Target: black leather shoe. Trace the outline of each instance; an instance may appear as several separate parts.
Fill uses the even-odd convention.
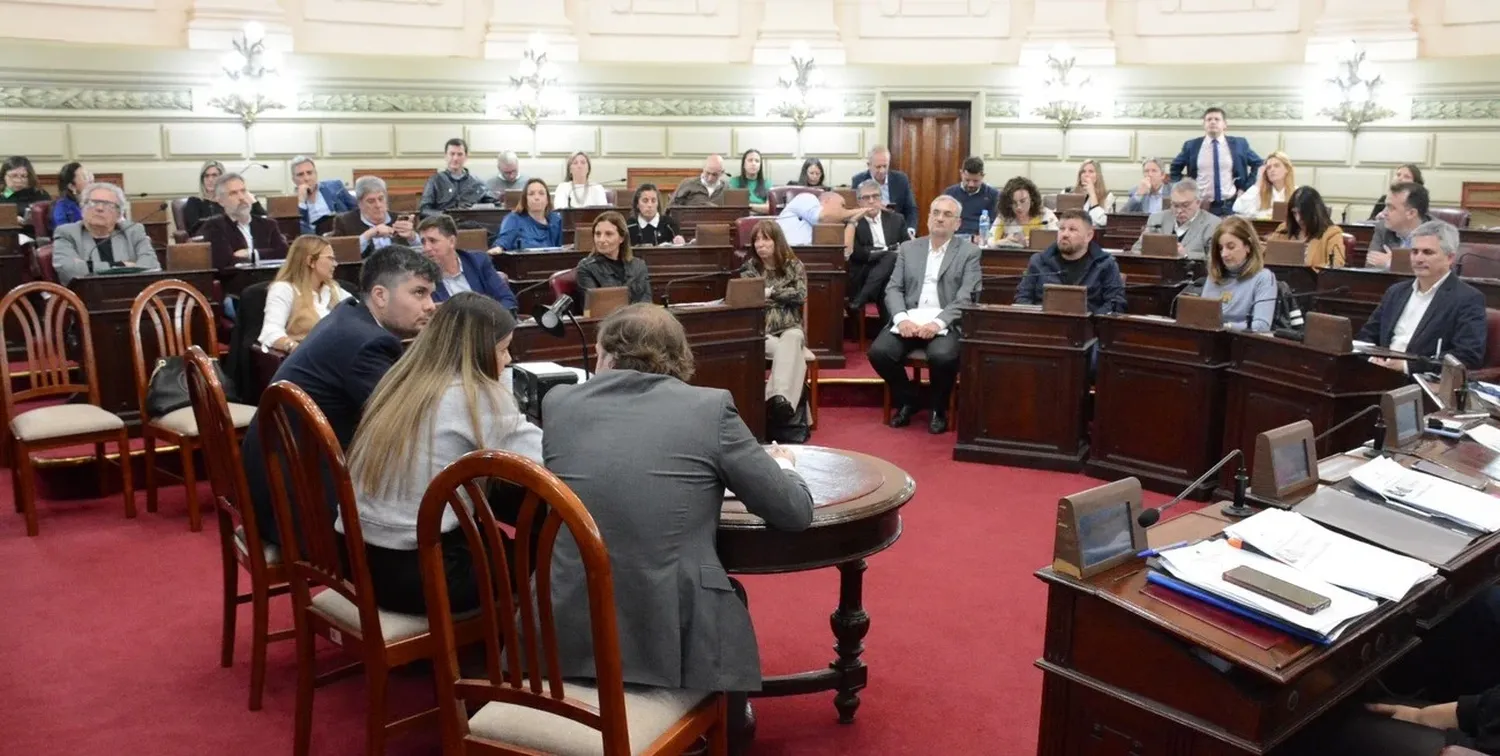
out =
[[[910,405],[903,405],[898,407],[889,422],[890,427],[899,428],[909,425],[912,417],[915,412],[915,408]]]
[[[783,426],[790,424],[795,415],[795,410],[785,396],[776,395],[767,400],[768,416],[774,425]]]
[[[929,427],[929,432],[934,435],[946,432],[948,428],[948,421],[944,412],[934,411],[931,416]]]

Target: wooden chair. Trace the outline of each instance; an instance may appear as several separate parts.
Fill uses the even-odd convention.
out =
[[[903,367],[910,367],[912,371],[912,381],[916,384],[922,384],[922,370],[929,368],[925,351],[924,349],[916,349],[908,354]],[[883,421],[888,425],[892,412],[892,398],[889,384],[882,382],[883,397],[882,401]],[[957,381],[950,395],[948,414],[950,424],[956,422]]]
[[[141,434],[144,444],[148,512],[157,512],[157,440],[178,447],[190,526],[193,532],[201,531],[201,517],[197,492],[194,452],[198,445],[199,429],[191,405],[159,417],[148,417],[147,396],[151,374],[146,363],[148,355],[142,333],[142,320],[148,317],[155,337],[150,355],[157,361],[184,354],[201,336],[207,354],[218,356],[218,342],[213,313],[208,301],[196,288],[178,279],[167,279],[151,284],[138,295],[132,305],[129,322],[135,378],[142,421]],[[255,414],[255,406],[230,403],[229,408],[235,429],[245,429]]]
[[[493,449],[468,453],[441,472],[428,487],[418,514],[418,547],[436,654],[433,661],[446,756],[477,754],[601,753],[605,756],[684,753],[706,735],[714,756],[727,755],[727,710],[725,694],[624,686],[610,560],[594,520],[574,493],[541,465],[515,454]],[[596,674],[594,681],[562,680],[551,596],[552,559],[557,536],[564,526],[578,546],[587,585]],[[477,569],[485,660],[485,678],[460,678],[454,621],[445,609],[449,600],[440,539],[444,513],[451,508],[456,513],[471,554],[489,554],[489,569]],[[490,480],[508,481],[526,490],[514,532],[539,535],[515,540],[513,560],[508,558],[503,532],[484,496]],[[478,708],[471,718],[466,707]],[[475,506],[464,506],[463,495]]]
[[[367,755],[383,754],[388,736],[437,722],[438,708],[388,721],[387,685],[391,669],[434,656],[436,649],[426,617],[385,611],[376,605],[354,493],[342,449],[324,415],[305,392],[287,381],[278,381],[266,389],[259,408],[261,442],[282,546],[281,551],[291,589],[298,660],[298,678],[294,732],[294,756],[310,754],[314,688],[364,668],[368,688]],[[315,638],[321,637],[359,658],[358,663],[314,675]],[[484,626],[476,616],[452,623],[448,631],[460,646],[479,641]],[[342,536],[334,530],[334,510],[328,503],[334,502],[345,530]],[[429,600],[447,606],[446,596]]]
[[[14,330],[23,336],[26,374],[12,373],[17,365],[0,358],[0,397],[14,444],[13,488],[17,510],[24,514],[28,536],[38,536],[34,471],[31,454],[38,450],[94,443],[102,494],[107,478],[105,443],[114,441],[119,453],[121,477],[126,517],[136,517],[127,428],[120,417],[101,408],[89,314],[77,294],[55,283],[33,282],[17,286],[0,300],[0,354],[10,354],[8,319],[15,321]],[[17,411],[17,403],[84,394],[88,403],[65,403]],[[81,346],[81,356],[76,362],[67,355],[67,343],[75,334]],[[73,371],[82,368],[84,380],[79,382]],[[40,314],[35,306],[40,300],[42,308]]]
[[[269,633],[269,597],[286,594],[289,589],[279,547],[262,541],[254,512],[248,509],[250,500],[240,454],[240,446],[227,399],[208,355],[198,346],[189,346],[184,356],[187,384],[212,489],[219,525],[223,573],[223,623],[221,643],[221,667],[232,667],[238,606],[247,602],[252,604],[251,678],[249,710],[261,710],[268,642],[292,639],[292,629]],[[238,575],[241,568],[250,576],[250,593],[238,594]]]

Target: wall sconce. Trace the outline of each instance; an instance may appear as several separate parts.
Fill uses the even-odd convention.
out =
[[[257,22],[247,23],[239,37],[233,40],[233,50],[225,52],[221,62],[222,75],[215,84],[207,104],[239,118],[247,131],[256,121],[262,112],[286,107],[287,94],[279,73],[280,52],[266,47],[264,26]]]
[[[1030,110],[1034,115],[1056,122],[1065,133],[1073,123],[1099,117],[1100,112],[1087,103],[1092,90],[1088,76],[1074,82],[1071,77],[1077,58],[1065,47],[1060,47],[1047,55],[1045,65],[1052,75],[1043,82],[1042,90],[1048,94]]]
[[[1344,124],[1352,134],[1356,135],[1365,124],[1394,116],[1395,111],[1381,104],[1377,97],[1383,83],[1381,74],[1369,79],[1360,71],[1366,59],[1366,52],[1350,41],[1338,55],[1338,67],[1340,75],[1326,80],[1332,94],[1338,98],[1338,104],[1322,108],[1318,114]]]
[[[503,97],[501,107],[512,119],[523,122],[534,131],[541,120],[553,116],[566,114],[568,107],[568,96],[558,85],[552,65],[548,60],[545,40],[538,33],[530,38],[518,67],[517,75],[509,76],[511,91]]]
[[[785,76],[778,77],[778,90],[773,94],[774,104],[769,108],[768,115],[789,119],[799,133],[808,121],[831,110],[827,93],[822,84],[821,72],[817,70],[811,51],[805,43],[797,42],[790,48],[790,69]]]

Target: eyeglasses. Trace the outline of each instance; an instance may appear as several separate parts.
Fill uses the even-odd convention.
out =
[[[1181,202],[1171,202],[1171,208],[1179,210],[1185,210],[1193,208],[1199,204],[1197,200],[1191,200],[1193,201]]]
[[[90,199],[83,204],[88,208],[102,210],[106,209],[120,211],[120,205],[114,202],[104,200]]]
[[[881,199],[881,195],[877,193],[873,194],[860,195],[858,198],[861,201],[872,201]]]

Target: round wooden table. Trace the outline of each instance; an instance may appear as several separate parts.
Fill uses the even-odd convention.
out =
[[[719,556],[727,571],[740,574],[776,574],[837,567],[840,573],[840,593],[837,608],[830,618],[837,657],[826,669],[766,678],[760,696],[797,695],[832,690],[836,691],[834,702],[841,723],[852,723],[867,681],[867,667],[860,659],[870,620],[862,605],[862,586],[867,557],[886,549],[900,537],[903,528],[899,510],[914,495],[915,483],[903,470],[879,458],[855,452],[814,446],[795,446],[796,467],[811,489],[815,509],[811,527],[795,534],[772,529],[735,499],[726,499],[716,540]]]

